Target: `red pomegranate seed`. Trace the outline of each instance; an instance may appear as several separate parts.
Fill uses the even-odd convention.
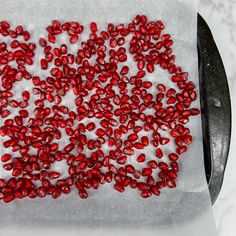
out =
[[[82,199],[86,199],[88,196],[88,194],[86,190],[85,189],[81,189],[80,191],[79,189],[79,195]]]
[[[145,154],[141,153],[143,154],[141,154],[137,157],[137,161],[140,162],[144,162],[146,158]]]
[[[168,165],[164,162],[160,162],[159,164],[159,168],[164,171],[167,171],[168,169]]]
[[[175,188],[176,187],[176,183],[175,180],[170,179],[168,180],[167,181],[167,186],[171,188]]]
[[[41,67],[44,71],[45,70],[48,68],[48,63],[45,59],[41,59]]]
[[[158,165],[156,161],[152,160],[147,163],[150,168],[155,169],[159,166]]]
[[[117,159],[117,163],[120,164],[125,164],[127,159],[127,157],[125,156],[121,156],[121,157]]]
[[[121,192],[121,193],[125,191],[124,186],[123,186],[120,184],[116,184],[114,185],[114,189],[115,189],[120,192]]]
[[[148,176],[152,174],[152,169],[150,168],[144,168],[142,171],[142,175],[144,176]]]
[[[53,171],[55,172],[50,172],[48,175],[49,178],[52,179],[56,179],[56,178],[60,177],[60,173],[58,172]]]
[[[151,189],[152,193],[158,196],[160,195],[160,192],[157,186],[152,186]]]
[[[3,201],[7,203],[10,202],[15,199],[15,196],[12,194],[8,194],[10,195],[6,195],[3,197]]]
[[[79,37],[79,36],[75,34],[76,35],[72,35],[70,38],[70,43],[76,43],[78,41]]]
[[[132,133],[134,134],[131,134],[128,136],[128,140],[132,142],[136,141],[138,139],[138,135],[136,133]]]
[[[171,161],[176,161],[180,158],[179,157],[178,155],[174,153],[170,153],[168,156]]]
[[[162,158],[163,157],[163,153],[161,149],[159,148],[157,148],[156,151],[156,157],[158,158]]]
[[[147,198],[151,197],[152,193],[150,190],[143,190],[141,194],[141,195],[143,198]]]
[[[126,172],[131,174],[135,172],[135,170],[133,166],[128,164],[128,165],[125,166],[125,168]]]
[[[91,22],[90,24],[90,28],[92,32],[96,32],[97,30],[97,24],[95,22]]]
[[[129,155],[133,155],[134,154],[134,150],[129,148],[125,148],[123,151],[124,154]]]
[[[182,146],[180,146],[176,148],[176,152],[180,155],[187,151],[187,147],[184,145]]]
[[[10,160],[11,159],[11,155],[9,154],[5,154],[1,156],[1,160],[2,162],[6,162]]]
[[[154,65],[152,63],[148,63],[147,66],[147,70],[150,74],[151,73],[154,71]]]

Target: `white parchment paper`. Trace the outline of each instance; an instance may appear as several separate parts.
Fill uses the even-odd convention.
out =
[[[128,190],[122,194],[112,190],[112,186],[108,184],[100,187],[98,191],[93,191],[87,200],[81,200],[75,192],[54,201],[50,198],[15,201],[9,204],[0,203],[0,235],[37,235],[42,233],[56,235],[124,235],[193,236],[213,236],[217,235],[213,219],[209,194],[205,178],[203,159],[201,124],[200,116],[190,118],[189,126],[194,140],[187,153],[182,156],[180,163],[181,169],[178,179],[176,189],[167,189],[163,191],[160,197],[153,197],[149,199],[142,199],[135,190]],[[33,33],[32,40],[36,40],[45,33],[44,29],[53,19],[78,21],[89,28],[89,22],[96,21],[100,30],[111,22],[117,24],[123,22],[129,23],[137,14],[146,14],[150,20],[162,19],[166,26],[165,32],[170,33],[174,41],[173,49],[177,58],[176,63],[182,66],[184,70],[189,72],[190,77],[198,87],[197,34],[197,0],[89,0],[7,0],[0,0],[0,20],[8,20],[13,24],[22,24]],[[162,78],[169,78],[167,73],[157,69],[147,79],[153,82]],[[16,95],[24,89],[30,89],[30,83],[25,82],[14,88]],[[38,67],[32,67],[33,74],[43,75]],[[69,106],[74,103],[68,97],[65,103]],[[0,155],[5,152],[2,147],[0,140]],[[5,176],[0,165],[0,176]],[[199,108],[199,98],[194,105]],[[164,81],[168,85],[168,79]]]

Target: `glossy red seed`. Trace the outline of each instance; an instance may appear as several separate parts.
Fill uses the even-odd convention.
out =
[[[73,34],[70,38],[70,43],[72,43],[72,44],[77,42],[79,38],[79,37],[76,33],[74,36]]]
[[[147,66],[147,70],[150,74],[151,73],[154,71],[154,65],[152,63],[148,63]]]
[[[158,164],[160,169],[164,171],[168,170],[168,166],[165,162],[161,162]]]
[[[179,156],[175,153],[170,153],[168,156],[171,161],[177,161],[179,158]]]
[[[95,22],[91,22],[90,24],[90,28],[92,32],[96,32],[97,30],[97,24]]]
[[[118,164],[125,164],[127,159],[127,157],[126,156],[122,156],[118,158],[117,161]]]
[[[152,174],[152,169],[150,168],[144,168],[142,171],[142,175],[144,176],[148,176]]]
[[[83,199],[84,199],[88,198],[88,194],[86,190],[85,189],[81,189],[80,191],[79,189],[79,196]]]
[[[189,145],[192,143],[192,136],[190,135],[184,135],[186,136],[182,136],[184,137],[182,138],[185,143]]]
[[[51,179],[55,179],[59,177],[60,177],[60,173],[55,171],[54,172],[50,172],[48,175],[49,178]]]
[[[134,154],[134,150],[130,148],[125,148],[123,151],[124,154],[129,155],[133,155]]]
[[[163,153],[161,149],[159,148],[157,148],[156,151],[156,157],[158,158],[162,158],[163,157]]]
[[[48,68],[48,63],[45,59],[41,59],[41,60],[40,64],[41,62],[41,67],[44,71],[45,70]]]
[[[160,192],[158,187],[156,186],[152,186],[151,189],[152,193],[158,196],[160,195]]]
[[[123,186],[120,184],[116,184],[114,185],[114,189],[115,189],[120,192],[121,192],[121,193],[125,191],[124,186]]]
[[[141,195],[143,198],[147,198],[151,197],[152,193],[150,190],[143,190],[141,194]]]
[[[155,169],[159,166],[158,165],[156,161],[152,160],[147,163],[147,164],[150,168]]]
[[[180,146],[176,148],[176,152],[180,155],[187,151],[187,147],[184,145],[182,146]]]
[[[13,199],[14,201],[15,196],[12,194],[8,194],[10,195],[6,195],[3,197],[3,201],[7,203],[12,201]]]
[[[168,181],[166,182],[168,187],[173,188],[177,187],[176,186],[176,184],[175,180],[171,179],[168,179],[170,180],[166,180]]]
[[[125,168],[126,172],[127,172],[131,174],[135,172],[135,170],[133,166],[128,164],[128,165],[125,166]]]
[[[140,162],[144,162],[146,158],[145,154],[141,153],[143,154],[141,154],[137,157],[137,161]]]
[[[2,162],[6,162],[10,160],[11,159],[11,155],[9,154],[5,154],[1,156],[1,160]]]
[[[128,140],[132,142],[136,141],[138,139],[138,135],[136,133],[132,133],[134,134],[131,134],[128,136]]]

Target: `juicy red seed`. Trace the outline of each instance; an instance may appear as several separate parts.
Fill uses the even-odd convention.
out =
[[[152,63],[148,63],[147,66],[147,70],[150,74],[151,73],[154,71],[154,65]]]
[[[10,160],[11,159],[11,155],[9,154],[5,154],[1,156],[1,160],[2,162],[6,162]]]
[[[168,181],[166,182],[168,187],[173,188],[177,187],[176,186],[176,184],[175,180],[171,179],[168,179],[170,180],[166,180]]]
[[[95,129],[95,125],[94,122],[92,122],[90,123],[86,126],[86,128],[89,132],[90,131]]]
[[[117,163],[120,164],[125,164],[127,159],[127,157],[125,156],[121,156],[121,157],[117,159]]]
[[[128,140],[132,142],[137,140],[138,139],[138,135],[136,133],[132,133],[134,134],[130,134],[128,137]]]
[[[176,172],[175,172],[171,170],[169,171],[168,172],[168,177],[171,179],[176,179],[177,177],[177,176]]]
[[[133,166],[131,165],[126,165],[125,168],[126,172],[131,173],[131,174],[135,172],[135,170]]]
[[[125,191],[124,186],[123,186],[120,184],[116,184],[114,185],[114,189],[115,189],[120,192],[121,192],[121,193]]]
[[[147,198],[151,197],[152,193],[150,190],[143,190],[141,194],[141,195],[143,198]]]
[[[96,32],[97,30],[97,24],[95,22],[91,22],[90,24],[90,28],[92,32]]]
[[[176,148],[176,152],[180,155],[187,151],[187,147],[184,145],[182,146],[180,146]]]
[[[171,161],[176,161],[180,158],[179,157],[178,155],[174,153],[170,153],[168,156]]]
[[[30,93],[28,91],[24,91],[23,90],[22,95],[24,101],[28,101],[30,98]]]
[[[79,196],[83,199],[84,199],[88,198],[88,194],[86,190],[85,189],[81,189],[80,191],[79,189]]]
[[[15,196],[12,194],[8,194],[10,195],[6,195],[3,197],[3,201],[7,203],[12,201],[13,199],[14,201]]]
[[[158,196],[160,195],[160,192],[158,187],[156,186],[152,186],[151,189],[152,193]]]
[[[152,160],[147,163],[150,168],[155,169],[159,166],[158,165],[156,161]]]
[[[168,170],[168,165],[164,162],[160,162],[159,164],[159,168],[164,171]]]
[[[144,162],[146,158],[145,154],[141,154],[137,157],[137,161],[140,162]]]
[[[141,143],[135,143],[134,146],[136,149],[144,149],[145,145]]]
[[[72,35],[70,38],[70,43],[76,43],[78,41],[79,37],[79,36],[75,34],[76,35]]]
[[[192,143],[192,136],[190,135],[184,135],[186,136],[182,136],[184,137],[182,138],[185,143],[189,145],[190,144]]]
[[[24,118],[28,117],[29,114],[27,110],[20,110],[19,112],[20,116]]]
[[[52,179],[56,179],[56,178],[60,177],[60,173],[58,172],[53,171],[55,172],[50,172],[48,175],[49,178]]]
[[[41,62],[41,67],[44,71],[45,70],[48,68],[48,63],[45,59],[41,59],[41,60],[40,64]]]
[[[163,157],[163,153],[161,149],[159,148],[157,148],[156,151],[156,157],[158,158],[162,158]]]
[[[164,145],[170,142],[170,139],[168,138],[161,138],[160,143],[160,144]]]
[[[157,87],[158,90],[163,93],[163,91],[164,93],[166,89],[165,85],[161,84],[158,84]]]
[[[142,175],[144,176],[148,176],[152,174],[152,169],[150,168],[144,168],[142,171]]]
[[[129,155],[133,155],[134,154],[134,150],[129,148],[125,148],[123,152],[124,154]]]
[[[120,74],[122,75],[126,75],[128,73],[129,69],[129,67],[128,66],[124,66],[121,71]]]

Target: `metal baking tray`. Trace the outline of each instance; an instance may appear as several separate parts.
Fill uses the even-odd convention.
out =
[[[200,14],[198,14],[198,23],[197,42],[199,62],[200,97],[201,105],[201,109],[204,153],[205,171],[210,193],[212,204],[216,201],[221,189],[230,146],[231,128],[231,107],[229,89],[226,75],[224,67],[219,53],[210,30],[207,24]]]

